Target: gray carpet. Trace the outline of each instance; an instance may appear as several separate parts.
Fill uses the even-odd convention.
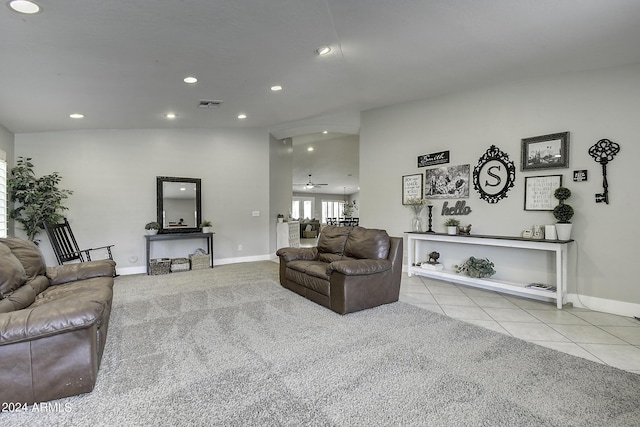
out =
[[[0,425],[139,426],[163,425],[186,426],[399,426],[636,426],[640,424],[640,376],[551,350],[399,302],[342,317],[277,285],[277,263],[257,262],[161,276],[127,276],[117,278],[108,342],[96,387],[92,393],[57,401],[58,412],[0,414]]]

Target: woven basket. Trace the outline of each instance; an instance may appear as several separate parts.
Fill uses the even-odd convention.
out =
[[[151,275],[157,275],[166,274],[170,273],[171,259],[167,258],[160,258],[158,259],[151,259],[149,265],[150,263],[150,271]]]
[[[171,272],[184,271],[188,271],[190,267],[189,260],[186,258],[175,258],[171,260]]]
[[[207,253],[207,255],[191,255],[189,256],[191,264],[191,269],[194,270],[202,269],[211,267],[210,266],[210,257]]]

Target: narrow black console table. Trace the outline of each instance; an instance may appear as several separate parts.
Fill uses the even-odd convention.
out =
[[[211,268],[213,268],[213,233],[203,233],[173,233],[150,235],[145,235],[146,243],[146,261],[147,275],[150,275],[150,256],[151,242],[156,241],[178,240],[191,239],[206,239]]]

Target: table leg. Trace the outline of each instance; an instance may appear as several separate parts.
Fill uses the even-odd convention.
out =
[[[147,236],[146,241],[146,267],[147,275],[150,275],[150,240]]]

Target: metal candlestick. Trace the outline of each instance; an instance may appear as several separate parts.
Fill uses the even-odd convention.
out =
[[[430,233],[434,233],[434,231],[432,229],[432,213],[433,205],[429,205],[431,204],[427,205],[428,209],[428,228],[427,232]]]

